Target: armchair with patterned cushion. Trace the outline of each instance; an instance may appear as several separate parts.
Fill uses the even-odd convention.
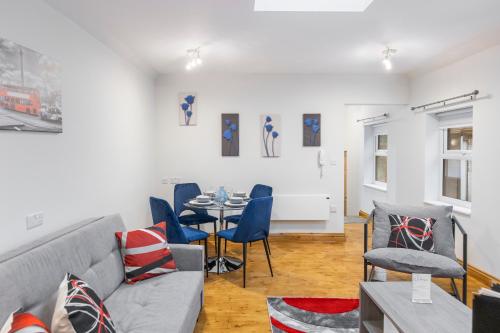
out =
[[[451,206],[425,206],[419,207],[397,205],[373,201],[375,207],[364,225],[364,281],[371,280],[375,266],[388,270],[406,273],[413,273],[430,274],[434,277],[450,278],[454,295],[465,304],[467,299],[467,234],[464,229],[453,215]],[[459,263],[455,254],[455,231],[457,227],[462,234],[463,242],[463,253],[462,264]],[[368,249],[368,222],[373,220],[372,249]],[[461,298],[454,279],[463,279],[463,285]],[[370,276],[368,276],[368,265],[372,266]]]

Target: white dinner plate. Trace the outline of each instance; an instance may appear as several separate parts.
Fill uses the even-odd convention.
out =
[[[223,204],[226,206],[236,208],[241,208],[246,206],[247,204],[247,202],[244,202],[240,204],[233,204],[229,202],[231,201],[227,201]]]
[[[212,201],[202,203],[197,201],[198,200],[191,200],[190,199],[189,204],[196,206],[209,206],[214,204],[214,202]]]

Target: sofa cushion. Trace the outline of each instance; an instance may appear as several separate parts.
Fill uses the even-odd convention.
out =
[[[52,332],[63,333],[116,333],[115,327],[107,309],[96,293],[88,283],[69,273],[63,279],[59,287],[57,300],[53,316],[51,328]]]
[[[429,252],[406,249],[398,248],[379,248],[371,250],[364,254],[365,259],[370,263],[376,266],[390,270],[408,273],[412,273],[431,274],[436,277],[458,278],[462,278],[466,271],[455,261],[445,256]]]
[[[453,260],[456,259],[455,254],[454,241],[452,232],[451,215],[453,206],[420,206],[398,205],[374,201],[374,226],[372,248],[382,248],[387,247],[391,233],[391,229],[388,214],[394,214],[421,217],[431,217],[437,220],[433,228],[433,233],[435,249],[435,253],[446,256]]]
[[[133,285],[122,284],[105,302],[116,326],[118,332],[125,333],[182,332],[193,332],[197,317],[201,309],[204,278],[203,271],[179,271],[139,282]]]
[[[147,228],[134,230],[125,232],[121,231],[115,233],[120,249],[123,261],[125,272],[125,282],[131,284],[160,275],[176,271],[177,270],[175,262],[166,239],[166,222],[162,222]]]

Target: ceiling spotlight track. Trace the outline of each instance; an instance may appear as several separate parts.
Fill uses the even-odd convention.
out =
[[[384,57],[382,62],[386,70],[390,71],[392,68],[392,64],[391,57],[398,52],[397,51],[396,49],[393,49],[388,46],[386,48],[382,53]]]
[[[187,50],[188,62],[186,65],[186,70],[191,70],[198,66],[202,64],[202,60],[200,56],[200,47],[198,47],[194,49],[189,49]]]

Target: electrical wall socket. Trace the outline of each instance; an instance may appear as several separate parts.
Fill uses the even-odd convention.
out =
[[[39,212],[37,213],[31,214],[26,217],[26,229],[29,230],[33,229],[42,225],[44,221],[44,214],[43,212]]]
[[[173,185],[181,183],[181,178],[179,177],[165,177],[161,179],[162,184],[171,184]]]

